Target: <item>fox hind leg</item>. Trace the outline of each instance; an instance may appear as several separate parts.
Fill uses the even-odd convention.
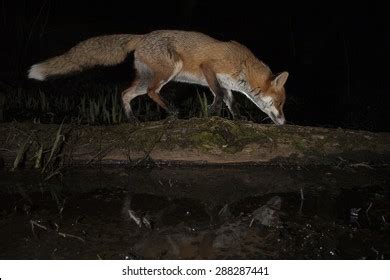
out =
[[[122,92],[122,105],[126,116],[129,121],[135,121],[137,120],[133,112],[131,105],[131,101],[136,97],[147,93],[147,87],[148,83],[147,80],[143,79],[137,74],[136,78],[131,86],[127,89]]]
[[[154,77],[150,84],[147,92],[149,97],[170,114],[175,116],[177,115],[177,111],[174,107],[167,105],[166,101],[160,96],[160,91],[162,87],[170,81],[181,71],[183,64],[181,60],[178,60],[171,68],[169,72],[165,67],[164,71],[156,72],[154,73]]]
[[[170,114],[177,114],[175,109],[171,106],[168,106],[165,100],[160,95],[160,91],[163,86],[176,77],[183,67],[183,63],[180,57],[173,48],[162,47],[151,43],[149,46],[136,50],[134,54],[135,60],[135,67],[142,78],[147,82],[145,93],[155,102],[166,111]],[[158,52],[154,49],[158,47]],[[145,90],[143,86],[141,90]]]

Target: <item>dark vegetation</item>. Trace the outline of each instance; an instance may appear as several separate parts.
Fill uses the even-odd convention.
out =
[[[381,12],[381,7],[363,7],[356,6],[353,13],[345,11],[340,6],[337,12],[331,7],[301,9],[286,7],[286,11],[265,6],[261,9],[274,12],[258,14],[258,9],[248,3],[239,7],[224,2],[223,13],[219,4],[193,0],[156,3],[148,18],[132,12],[150,10],[149,4],[139,3],[127,8],[97,2],[94,6],[79,2],[47,0],[43,1],[2,1],[1,25],[6,40],[2,42],[0,52],[0,121],[39,121],[45,123],[73,122],[95,124],[111,124],[123,121],[123,115],[120,111],[119,92],[132,83],[131,58],[123,65],[109,69],[95,71],[79,76],[58,79],[43,83],[37,83],[26,80],[26,71],[31,64],[63,52],[81,40],[97,35],[119,33],[143,33],[158,29],[177,29],[198,30],[222,40],[236,40],[246,45],[276,73],[285,70],[290,72],[287,88],[288,99],[285,108],[285,113],[290,124],[349,128],[376,131],[388,131],[390,102],[386,80],[385,64],[389,42],[385,35],[385,18]],[[181,118],[199,117],[203,112],[198,95],[212,99],[208,89],[191,85],[171,85],[163,90],[163,95],[179,108]],[[159,120],[167,115],[143,95],[134,101],[135,110],[142,121]],[[256,107],[236,93],[243,115],[250,120],[262,122],[265,117]],[[226,110],[221,115],[228,117]]]

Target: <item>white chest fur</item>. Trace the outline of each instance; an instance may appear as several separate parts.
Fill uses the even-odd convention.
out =
[[[225,74],[217,74],[217,78],[222,87],[230,90],[239,91],[243,91],[243,90],[239,85],[237,81],[230,76]]]

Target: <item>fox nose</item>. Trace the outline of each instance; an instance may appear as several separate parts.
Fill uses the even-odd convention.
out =
[[[285,123],[286,122],[283,114],[278,114],[278,116],[276,116],[272,111],[270,114],[271,119],[273,120],[275,124],[280,125],[284,125]]]
[[[284,117],[280,117],[276,119],[277,121],[277,125],[283,125],[287,122],[286,121]]]

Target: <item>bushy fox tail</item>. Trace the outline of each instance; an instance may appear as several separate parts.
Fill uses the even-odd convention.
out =
[[[129,53],[135,49],[142,36],[143,35],[135,35],[120,34],[116,35],[110,35],[91,38],[81,42],[62,55],[54,57],[40,63],[33,65],[28,72],[28,76],[30,79],[43,80],[51,76],[62,75],[74,72],[79,72],[98,65],[104,65],[106,66],[119,64],[124,61]]]

